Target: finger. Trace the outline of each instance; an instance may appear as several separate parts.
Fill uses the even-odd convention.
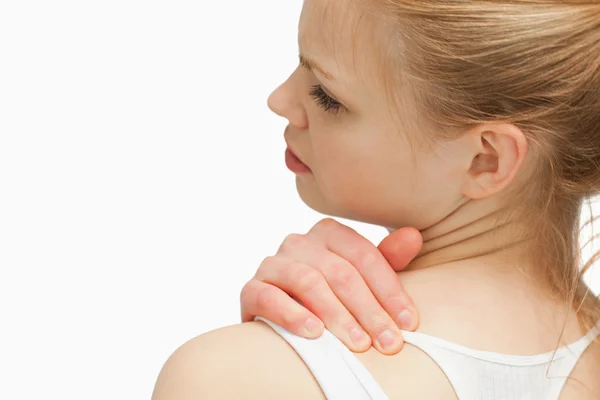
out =
[[[260,316],[269,320],[283,327],[296,335],[308,338],[316,338],[322,335],[324,328],[323,324],[317,317],[282,290],[275,286],[256,279],[252,279],[243,287],[240,298],[241,306],[242,322],[253,321],[255,316]]]
[[[394,231],[384,238],[377,247],[393,269],[396,271],[401,271],[414,259],[421,249],[423,244],[423,240],[420,232],[417,229],[405,227]]]
[[[406,330],[414,330],[418,325],[418,316],[416,308],[401,283],[398,277],[380,251],[368,240],[351,228],[332,219],[328,218],[319,222],[308,232],[306,236],[318,242],[326,243],[327,248],[352,264],[360,274],[378,301],[399,327]],[[405,250],[399,249],[400,253]]]
[[[366,351],[371,345],[370,339],[353,316],[336,296],[324,277],[317,269],[291,258],[287,258],[280,255],[265,259],[257,274],[257,278],[266,283],[279,287],[285,292],[297,299],[309,310],[324,323],[324,325],[350,349],[359,352]]]
[[[402,271],[416,256],[420,251],[423,244],[423,240],[420,232],[413,228],[405,227],[392,232],[379,244],[378,248],[391,266],[396,271]],[[406,306],[406,310],[400,311],[397,318],[397,322],[403,329],[412,331],[416,329],[418,325],[418,314],[417,310],[409,296],[404,291],[399,301]]]
[[[328,285],[328,291],[332,293],[337,300],[343,304],[342,309],[350,313],[360,324],[373,340],[375,347],[384,354],[395,354],[402,348],[403,342],[399,329],[377,300],[361,276],[353,265],[336,254],[306,239],[304,241],[296,240],[294,246],[282,249],[285,256],[312,266],[307,268],[324,277]],[[320,315],[318,311],[310,308],[337,337],[341,338],[338,333],[348,329],[339,322],[346,320],[333,315],[326,316]],[[312,279],[308,279],[306,287],[309,288],[313,287]],[[316,272],[315,267],[322,273]],[[315,286],[320,285],[319,281]],[[314,297],[310,296],[313,302]]]

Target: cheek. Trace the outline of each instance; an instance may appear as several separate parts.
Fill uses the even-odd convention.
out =
[[[338,216],[380,225],[425,227],[432,224],[445,215],[445,202],[452,198],[455,190],[447,165],[443,161],[432,156],[419,157],[418,164],[413,164],[413,155],[408,147],[396,146],[356,147],[350,148],[339,143],[329,143],[321,142],[314,152],[319,170],[315,177],[324,200]]]
[[[410,194],[411,198],[407,203],[412,205],[407,216],[411,221],[412,225],[419,228],[423,227],[427,227],[439,222],[455,209],[457,203],[460,197],[458,187],[459,180],[449,164],[438,158],[431,156],[424,156],[415,167],[415,176],[413,190]]]
[[[328,143],[320,142],[314,149],[315,160],[319,169],[315,177],[324,196],[329,203],[340,209],[353,213],[366,209],[389,209],[388,204],[396,204],[405,202],[400,198],[411,192],[414,184],[412,179],[413,173],[409,154],[401,150],[392,152],[384,146],[371,146],[367,145],[348,147],[341,143]]]

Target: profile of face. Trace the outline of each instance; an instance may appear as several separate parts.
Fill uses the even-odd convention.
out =
[[[310,170],[296,173],[296,184],[300,197],[308,206],[321,213],[393,228],[408,226],[424,229],[442,220],[471,198],[488,196],[502,187],[489,188],[487,182],[495,181],[499,168],[496,151],[506,142],[493,133],[489,143],[482,139],[486,133],[478,131],[458,139],[439,141],[425,145],[414,114],[407,110],[401,113],[401,124],[378,79],[381,75],[381,49],[374,45],[386,35],[374,17],[362,16],[359,25],[355,23],[360,11],[354,3],[347,0],[333,2],[306,0],[299,21],[299,41],[300,63],[292,75],[269,96],[268,103],[271,110],[289,122],[284,135],[289,147]],[[514,158],[505,162],[516,164]]]

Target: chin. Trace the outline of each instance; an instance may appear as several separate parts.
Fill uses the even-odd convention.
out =
[[[297,191],[302,201],[310,208],[319,213],[332,217],[336,217],[363,223],[384,227],[389,226],[394,223],[385,218],[380,218],[383,216],[368,215],[370,214],[357,210],[343,207],[339,204],[332,201],[325,197],[322,191],[318,190],[312,185],[308,185],[301,179],[297,179],[296,182]],[[376,209],[376,207],[364,207],[364,209],[371,210]]]
[[[332,207],[323,195],[323,193],[319,190],[315,190],[314,181],[307,185],[303,177],[296,177],[296,186],[300,199],[310,208],[317,212],[330,216],[338,216],[334,207]]]
[[[296,182],[296,187],[300,198],[308,207],[317,212],[332,217],[337,217],[347,219],[355,219],[350,217],[350,213],[346,212],[343,207],[340,206],[326,196],[318,186],[313,177],[310,177],[311,181],[307,182],[305,177],[297,177]]]

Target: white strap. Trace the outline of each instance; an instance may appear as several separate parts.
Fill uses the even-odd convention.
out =
[[[329,331],[325,330],[322,336],[316,339],[306,339],[296,335],[276,324],[261,317],[256,317],[255,320],[260,320],[266,323],[285,340],[290,344],[303,360],[314,376],[328,400],[390,400],[369,372],[351,352]]]
[[[558,363],[551,363],[546,373],[551,377],[555,376],[559,378],[559,382],[556,386],[554,393],[551,394],[558,400],[568,378],[571,374],[576,365],[583,354],[596,338],[600,332],[600,322],[590,330],[586,335],[576,342],[564,347],[569,353]]]

